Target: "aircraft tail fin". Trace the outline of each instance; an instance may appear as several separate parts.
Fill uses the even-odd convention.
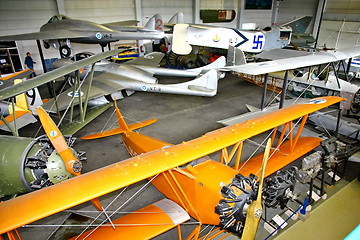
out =
[[[151,17],[144,27],[145,30],[152,31],[156,30],[163,31],[164,27],[164,24],[162,18],[159,14],[156,14],[152,17]]]
[[[243,51],[233,46],[229,45],[227,56],[227,61],[226,66],[230,66],[241,65],[248,63],[246,61],[245,55]]]
[[[168,23],[173,24],[185,23],[184,22],[184,14],[181,12],[179,12],[177,13],[171,17],[171,18]]]
[[[292,32],[295,33],[305,33],[308,27],[309,26],[312,19],[312,17],[310,16],[305,16],[298,18],[286,23],[282,24],[281,27],[284,26],[288,26],[292,28]]]
[[[192,47],[189,43],[188,45],[188,31],[189,25],[187,24],[177,24],[174,26],[173,33],[173,38],[172,51],[177,54],[182,55],[186,55],[192,52]]]
[[[118,124],[119,125],[119,129],[123,131],[123,132],[127,132],[131,131],[128,127],[128,126],[125,121],[117,105],[116,100],[115,98],[114,100],[114,104],[116,112]]]
[[[218,83],[219,78],[218,73],[216,70],[212,69],[213,70],[204,70],[200,73],[198,77],[191,81],[186,83],[187,85],[188,83],[188,89],[192,90],[193,91],[202,92],[206,95],[213,96],[215,95],[217,91]]]
[[[116,111],[117,119],[119,127],[119,128],[109,130],[81,137],[81,139],[87,139],[85,140],[101,138],[111,136],[128,132],[132,132],[132,130],[138,129],[149,125],[157,121],[157,119],[152,119],[137,123],[128,125],[127,124],[124,119],[116,103],[116,101],[114,98],[114,103]]]

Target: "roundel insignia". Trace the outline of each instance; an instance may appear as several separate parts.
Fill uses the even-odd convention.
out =
[[[99,32],[98,31],[95,35],[95,36],[97,39],[101,39],[102,38],[102,34]]]
[[[50,132],[50,136],[52,137],[56,137],[57,136],[57,132],[58,131],[54,130]]]
[[[218,42],[220,39],[217,33],[213,39],[214,42]]]
[[[304,103],[307,104],[321,104],[326,102],[326,99],[314,99],[310,100]]]
[[[0,81],[0,85],[3,85],[3,81]]]
[[[73,97],[74,94],[74,97],[79,97],[79,91],[75,91],[75,93],[72,91],[66,94],[70,97]],[[82,92],[80,92],[81,96],[82,96],[85,94]]]
[[[147,91],[147,87],[145,86],[141,86],[141,90],[146,91]]]

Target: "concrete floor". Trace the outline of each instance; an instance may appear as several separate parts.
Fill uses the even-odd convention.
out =
[[[250,103],[258,107],[260,106],[262,89],[238,78],[228,73],[225,78],[219,81],[218,94],[214,97],[210,98],[191,96],[137,92],[130,96],[117,101],[119,107],[127,122],[132,123],[154,118],[159,119],[156,123],[141,129],[141,133],[173,144],[177,144],[191,139],[199,137],[205,133],[222,127],[216,121],[246,112],[245,103]],[[78,139],[74,146],[76,150],[86,152],[88,160],[83,163],[83,172],[88,172],[128,158],[130,156],[122,145],[120,137],[115,136],[106,138],[94,140],[86,140]],[[104,113],[73,136],[79,137],[114,127],[116,120],[114,113],[114,108],[110,108]],[[164,198],[151,184],[146,191],[140,196],[141,200],[138,204],[132,204],[132,206],[127,206],[123,211],[132,211]],[[36,228],[21,228],[20,231],[24,239],[46,239],[49,234],[55,228],[51,227],[45,228],[38,227]],[[68,213],[61,213],[38,222],[35,224],[59,224],[66,217]],[[122,199],[126,199],[133,194],[133,192],[140,188],[144,182],[140,183],[130,187]],[[31,128],[25,128],[20,130],[20,135],[25,136],[34,136],[34,130],[37,127],[32,126]],[[118,193],[113,193],[101,198],[104,205],[112,199]],[[184,81],[184,79],[169,79],[161,78],[160,83],[172,83],[175,81]],[[84,204],[74,209],[89,209],[93,210],[91,205]]]
[[[259,108],[261,99],[262,89],[228,73],[225,78],[219,81],[218,93],[215,97],[209,98],[190,96],[137,92],[126,98],[118,100],[118,105],[128,124],[154,118],[159,119],[156,123],[141,129],[141,133],[173,144],[199,137],[205,133],[222,127],[216,121],[247,112],[245,104],[251,104]],[[77,151],[86,151],[88,160],[83,163],[84,167],[83,171],[88,172],[119,161],[129,158],[127,151],[122,145],[118,135],[106,138],[94,140],[84,140],[78,139],[74,147]],[[79,137],[112,128],[117,121],[112,107],[77,133],[74,137]],[[163,198],[163,195],[151,185],[136,199],[132,200],[132,204],[124,207],[122,211],[133,211]],[[24,239],[47,239],[55,227],[19,228]],[[146,182],[144,181],[129,187],[110,209],[114,210],[139,189]],[[34,223],[37,224],[61,224],[70,212],[63,212]],[[118,191],[100,198],[104,207],[120,192]],[[87,202],[73,209],[93,210],[92,206]],[[20,135],[33,136],[30,129],[20,130]],[[66,239],[67,234],[61,236],[55,235],[51,239]],[[170,236],[159,236],[159,239],[174,239]],[[173,82],[173,80],[161,79],[161,83]],[[74,228],[65,230],[65,232],[71,233]],[[246,150],[251,152],[253,148],[249,146]],[[188,226],[184,231],[190,231]],[[272,95],[268,91],[268,96]]]

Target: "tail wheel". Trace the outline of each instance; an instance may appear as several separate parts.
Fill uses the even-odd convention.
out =
[[[61,57],[69,57],[71,54],[71,50],[69,46],[65,45],[61,46],[59,50],[60,52]]]

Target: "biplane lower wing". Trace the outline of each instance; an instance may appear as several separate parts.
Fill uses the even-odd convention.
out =
[[[259,117],[245,122],[210,132],[196,139],[173,146],[137,156],[76,177],[58,184],[13,199],[0,204],[0,234],[4,233],[42,218],[114,191],[142,180],[218,151],[239,142],[260,134],[281,125],[342,101],[342,98],[333,96],[313,99],[306,102],[281,109],[268,115]]]
[[[290,147],[290,142],[286,142],[275,151],[277,152],[271,152],[271,157],[268,162],[265,175],[266,177],[276,172],[280,169],[286,166],[295,160],[319,146],[322,140],[316,137],[303,137],[298,140],[296,149],[293,151],[290,150],[291,146]],[[261,166],[263,158],[263,154],[259,154],[239,167],[240,173],[245,176],[247,176],[252,173],[253,173],[253,169],[259,169]]]
[[[70,239],[73,240],[90,239],[131,239],[136,240],[151,239],[189,220],[190,217],[186,211],[174,202],[168,199],[164,199],[147,206],[134,212],[112,221],[113,226],[116,226],[114,230],[110,224],[106,224],[96,229],[96,231],[90,230],[78,236]],[[139,223],[139,218],[141,219],[141,223]]]

